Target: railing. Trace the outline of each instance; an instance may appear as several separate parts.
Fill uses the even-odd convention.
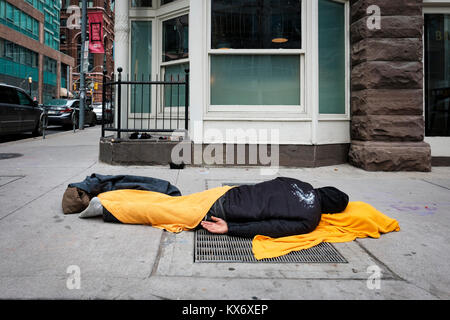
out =
[[[187,132],[188,128],[189,104],[189,69],[185,69],[184,80],[178,76],[175,80],[172,76],[170,81],[151,80],[149,76],[147,82],[142,74],[140,81],[136,77],[131,81],[127,75],[124,81],[122,74],[123,69],[119,67],[117,77],[113,74],[112,78],[108,81],[105,70],[103,74],[102,97],[102,137],[105,137],[105,131],[116,132],[118,140],[122,137],[122,133],[169,133],[183,129]],[[108,109],[111,116],[107,115]],[[182,89],[184,89],[184,98],[183,95]]]

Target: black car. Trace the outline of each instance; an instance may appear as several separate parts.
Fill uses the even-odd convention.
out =
[[[25,132],[32,132],[34,136],[42,135],[43,129],[43,109],[38,106],[37,102],[33,101],[29,95],[23,90],[17,87],[4,84],[0,84],[0,135],[4,135],[15,134]]]
[[[80,103],[79,99],[52,99],[44,104],[48,117],[48,125],[60,125],[64,126],[71,127],[75,124],[75,128],[79,126],[79,113]],[[93,110],[89,105],[85,105],[84,111],[84,124],[87,124],[91,126],[96,126],[96,115]]]

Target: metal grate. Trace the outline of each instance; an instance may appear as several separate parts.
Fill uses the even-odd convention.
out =
[[[314,247],[298,251],[293,251],[286,255],[274,258],[258,260],[254,257],[252,250],[252,239],[248,238],[232,237],[234,236],[212,234],[202,228],[195,232],[195,247],[194,262],[246,262],[250,263],[254,262],[285,263],[348,263],[348,261],[336,250],[332,244],[324,242]]]

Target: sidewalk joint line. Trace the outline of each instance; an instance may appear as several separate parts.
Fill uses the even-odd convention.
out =
[[[62,185],[66,183],[70,180],[77,176],[82,172],[89,169],[94,166],[97,162],[98,161],[94,161],[94,163],[87,167],[87,168],[65,180],[61,183],[47,191],[40,195],[36,197],[24,204],[18,208],[17,208],[11,212],[2,217],[0,217],[0,221],[1,221],[6,218],[25,207],[31,203],[41,198]]]
[[[424,179],[420,179],[423,181],[432,185],[443,188],[447,190],[450,190],[450,188],[444,186],[428,181]]]
[[[384,268],[389,272],[392,274],[394,280],[407,281],[401,277],[396,273],[392,270],[384,263],[379,259],[371,252],[361,243],[357,240],[355,240],[355,241],[364,252],[371,258],[375,261],[377,265],[382,266],[382,268]]]
[[[165,240],[167,236],[167,232],[164,230],[163,229],[160,239],[158,249],[153,266],[151,272],[147,278],[149,278],[155,275],[159,266],[159,264],[163,249],[162,250],[163,243]]]

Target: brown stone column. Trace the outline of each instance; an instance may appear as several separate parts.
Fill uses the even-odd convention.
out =
[[[369,171],[431,171],[431,152],[430,147],[424,140],[423,93],[422,35],[423,29],[422,0],[352,0],[351,5],[351,59],[352,63],[351,80],[351,137],[352,141],[349,153],[349,163]],[[368,6],[377,5],[381,12],[380,29],[367,22],[371,16],[373,12],[367,13]]]

